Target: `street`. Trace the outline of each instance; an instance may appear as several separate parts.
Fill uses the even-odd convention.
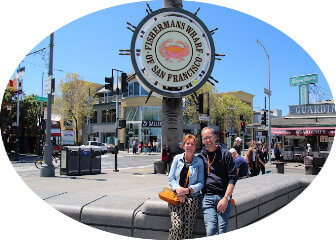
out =
[[[126,171],[131,170],[136,172],[140,172],[145,175],[147,173],[153,173],[153,161],[161,159],[161,153],[156,153],[149,155],[133,155],[124,151],[120,151],[118,155],[117,169],[120,171]],[[40,176],[40,170],[36,168],[34,162],[37,156],[33,155],[28,155],[26,156],[21,156],[18,161],[11,161],[12,165],[15,169],[20,177],[23,178],[35,176]],[[102,156],[101,165],[102,172],[107,171],[111,171],[115,169],[115,154],[108,153]],[[304,163],[287,162],[285,166],[285,174],[304,175]],[[273,174],[277,174],[277,170],[275,164],[266,164],[266,170]],[[55,175],[59,177],[59,169],[55,169]],[[11,160],[14,156],[9,156]]]
[[[161,159],[161,154],[157,153],[149,155],[133,155],[126,152],[120,152],[118,155],[117,169],[122,171],[123,170],[127,170],[132,169],[136,170],[138,169],[142,171],[148,171],[153,172],[153,161]],[[19,157],[19,161],[11,161],[12,165],[15,169],[21,178],[29,177],[34,176],[40,176],[40,169],[37,169],[34,163],[36,156],[34,155],[28,155],[26,156]],[[115,169],[115,155],[110,153],[106,153],[108,154],[102,155],[102,159],[101,164],[102,171],[106,170],[106,171]],[[59,176],[59,169],[56,169],[55,172],[56,176]]]

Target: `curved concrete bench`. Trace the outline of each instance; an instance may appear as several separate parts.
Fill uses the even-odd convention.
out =
[[[152,199],[146,199],[131,197],[110,196],[102,195],[83,195],[71,193],[38,193],[48,203],[61,212],[74,219],[90,226],[106,231],[126,236],[131,236],[140,238],[157,239],[167,238],[169,229],[171,227],[169,210],[166,203],[158,198]],[[273,174],[267,174],[255,177],[239,180],[236,185],[233,196],[236,203],[231,212],[228,229],[230,231],[240,228],[255,222],[275,212],[287,204],[300,194],[311,182],[315,176],[292,176]],[[193,237],[201,237],[205,236],[205,231],[202,213],[200,211],[196,220]]]

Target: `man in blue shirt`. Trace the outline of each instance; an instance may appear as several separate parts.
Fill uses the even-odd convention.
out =
[[[228,222],[232,206],[231,198],[237,178],[235,164],[231,154],[228,150],[219,145],[216,145],[216,136],[214,130],[206,126],[201,132],[202,142],[205,146],[202,150],[199,156],[203,159],[204,167],[204,186],[202,190],[202,208],[204,219],[206,234],[208,236],[224,233],[227,231]]]
[[[241,178],[248,177],[249,175],[249,171],[247,162],[243,157],[238,154],[236,149],[234,148],[232,148],[229,150],[232,155],[233,158],[235,162],[235,167],[236,165],[238,179]]]

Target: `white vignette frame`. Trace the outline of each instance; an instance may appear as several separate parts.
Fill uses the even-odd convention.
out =
[[[335,45],[336,40],[334,28],[332,24],[335,20],[333,0],[325,0],[318,3],[314,1],[286,0],[280,2],[263,0],[229,0],[225,1],[213,0],[194,1],[203,2],[230,8],[255,17],[271,25],[284,33],[299,44],[315,61],[325,76],[333,93],[335,93],[336,72],[333,59],[336,54]],[[34,46],[52,32],[74,20],[93,12],[110,7],[122,4],[137,2],[133,0],[122,0],[109,1],[103,0],[89,1],[61,0],[57,1],[29,0],[13,0],[2,4],[0,15],[2,36],[0,40],[0,77],[6,84],[19,62],[30,50]],[[4,237],[44,239],[74,238],[89,239],[97,238],[102,239],[129,239],[125,237],[94,229],[69,218],[43,203],[18,176],[15,170],[7,159],[3,144],[0,144],[1,159],[0,163],[2,196],[0,202],[1,222],[2,230],[0,234]],[[335,147],[333,147],[328,160],[318,177],[316,177],[312,184],[290,204],[281,210],[254,224],[212,239],[229,238],[241,239],[246,237],[262,239],[280,239],[298,237],[306,239],[328,239],[333,233],[334,225],[330,218],[335,216],[335,193],[330,190],[334,188],[332,179],[335,169]],[[3,81],[0,88],[1,100],[6,86]],[[314,13],[314,17],[310,19],[305,13]]]

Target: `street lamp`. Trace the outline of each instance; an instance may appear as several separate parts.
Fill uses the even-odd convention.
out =
[[[271,118],[270,114],[271,110],[270,99],[271,95],[270,84],[270,68],[269,55],[266,50],[262,43],[257,39],[256,43],[260,44],[263,48],[267,56],[268,64],[268,89],[264,89],[265,94],[268,95],[268,107],[269,105],[268,114],[268,145],[269,163],[271,163]]]

